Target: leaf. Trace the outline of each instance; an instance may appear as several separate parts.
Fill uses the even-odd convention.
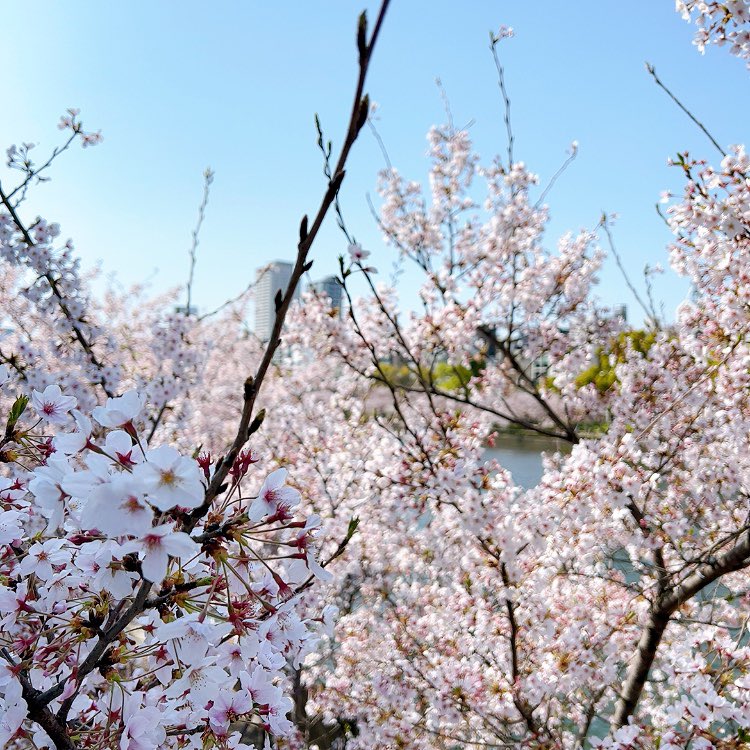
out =
[[[346,538],[347,543],[351,539],[356,532],[358,528],[360,521],[359,517],[354,516],[350,520],[348,526]]]
[[[14,432],[16,424],[24,412],[28,404],[29,400],[28,396],[22,395],[17,397],[11,408],[6,425],[5,436],[10,437]]]

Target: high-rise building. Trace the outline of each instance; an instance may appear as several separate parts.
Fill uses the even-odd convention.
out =
[[[612,316],[616,318],[617,317],[621,317],[625,323],[627,320],[627,305],[623,303],[619,303],[612,306]]]
[[[317,294],[330,299],[332,308],[341,311],[342,305],[343,289],[338,279],[334,276],[327,276],[315,282],[310,283],[309,290]]]
[[[278,291],[284,294],[290,281],[293,269],[293,264],[285,261],[275,261],[256,271],[256,282],[254,290],[255,302],[255,334],[264,342],[270,339],[275,318],[275,298]],[[299,286],[294,293],[293,300],[299,297]]]

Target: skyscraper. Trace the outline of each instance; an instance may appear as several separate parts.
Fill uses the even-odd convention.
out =
[[[327,276],[309,285],[309,290],[317,294],[330,299],[332,308],[340,311],[342,306],[342,295],[343,297],[342,287],[338,279],[334,276]]]
[[[612,317],[622,317],[623,321],[627,322],[627,305],[623,303],[619,303],[612,306]]]
[[[286,291],[293,269],[293,264],[285,261],[276,261],[256,271],[255,300],[255,334],[264,342],[270,339],[275,317],[275,296],[280,290],[282,294]],[[293,299],[299,298],[299,285],[294,294]]]

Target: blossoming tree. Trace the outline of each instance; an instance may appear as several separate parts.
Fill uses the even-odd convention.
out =
[[[336,520],[358,512],[363,529],[339,567],[341,617],[320,658],[308,660],[309,709],[339,723],[348,748],[568,747],[647,748],[724,748],[744,746],[750,735],[750,667],[747,630],[750,533],[748,510],[750,307],[748,158],[743,147],[730,148],[716,169],[682,154],[673,161],[685,174],[685,194],[668,209],[667,219],[676,237],[670,253],[674,271],[691,279],[692,293],[669,326],[645,303],[647,332],[635,336],[615,314],[596,305],[592,290],[602,257],[597,238],[610,236],[607,219],[587,232],[564,237],[553,254],[542,243],[547,210],[535,176],[512,155],[481,168],[465,132],[449,125],[430,131],[431,168],[428,190],[389,169],[382,176],[380,225],[390,247],[424,273],[416,304],[399,310],[399,291],[368,268],[368,251],[354,243],[340,270],[350,309],[342,318],[311,297],[291,325],[305,371],[322,373],[313,390],[295,373],[293,358],[286,373],[289,410],[270,418],[296,418],[294,434],[268,431],[284,456],[305,456],[309,468],[329,437],[353,456],[317,462],[317,511]],[[499,423],[522,427],[569,443],[569,455],[548,456],[539,486],[525,491],[484,451]],[[714,10],[740,35],[746,34],[745,4],[693,4],[707,25]],[[604,359],[613,376],[606,383],[589,375]],[[349,287],[358,276],[370,293],[357,301]],[[339,409],[336,428],[322,429],[322,415]],[[476,199],[480,177],[487,187],[483,202]]]
[[[415,748],[741,748],[750,731],[750,655],[746,623],[750,532],[747,501],[749,475],[750,167],[743,147],[731,148],[716,169],[682,154],[674,162],[685,173],[685,193],[669,208],[673,269],[691,279],[694,292],[667,327],[646,303],[647,332],[637,337],[592,295],[608,221],[545,249],[546,191],[513,153],[481,166],[466,133],[450,124],[430,131],[431,172],[428,191],[389,168],[382,176],[380,225],[391,248],[423,274],[415,312],[400,310],[399,289],[378,280],[365,249],[353,242],[340,270],[349,309],[342,317],[316,296],[286,317],[312,242],[342,182],[344,162],[369,109],[362,87],[386,2],[369,41],[359,28],[360,76],[348,134],[315,220],[303,221],[292,284],[279,298],[271,346],[242,335],[242,300],[205,319],[173,312],[173,298],[110,294],[103,307],[89,292],[70,244],[59,247],[59,227],[41,220],[25,225],[19,207],[39,173],[24,146],[8,154],[23,180],[0,194],[0,281],[9,333],[0,343],[0,398],[8,415],[0,452],[7,470],[0,481],[0,745],[15,748],[246,747],[247,726],[286,747]],[[571,452],[548,457],[540,485],[525,491],[484,451],[499,424],[521,427],[568,443]],[[678,9],[698,17],[698,44],[730,40],[734,52],[745,58],[747,2],[684,3]],[[72,140],[98,141],[71,111],[61,124]],[[328,538],[318,551],[312,535],[323,517]],[[331,589],[309,585],[334,571]],[[255,375],[247,380],[244,362],[256,362]],[[608,379],[590,376],[604,361]],[[369,291],[355,300],[355,278]],[[262,456],[272,463],[261,475],[256,467]],[[255,408],[261,384],[266,412]],[[494,52],[507,30],[491,39]]]

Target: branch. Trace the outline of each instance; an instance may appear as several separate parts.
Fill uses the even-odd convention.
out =
[[[508,169],[512,168],[514,159],[513,154],[514,139],[510,117],[511,103],[506,88],[505,81],[504,68],[500,62],[497,50],[497,45],[500,39],[490,32],[490,47],[496,67],[498,76],[498,84],[504,104],[504,122],[506,127],[507,143]]]
[[[34,722],[38,723],[49,736],[58,750],[76,750],[76,746],[69,737],[65,724],[60,722],[52,713],[45,702],[40,699],[40,692],[33,687],[25,670],[20,670],[18,676],[22,689],[22,696],[28,705],[29,716]],[[2,648],[2,656],[12,668],[18,666],[7,649]]]
[[[186,292],[186,304],[185,315],[189,317],[191,313],[192,291],[195,267],[197,258],[197,249],[199,242],[199,235],[205,216],[205,211],[209,200],[210,188],[214,178],[214,174],[209,166],[203,173],[204,180],[203,195],[202,200],[199,206],[197,223],[192,233],[192,244],[189,251],[190,261],[189,274]]]
[[[314,241],[330,208],[334,202],[345,175],[345,167],[351,149],[367,119],[369,112],[369,98],[364,93],[364,87],[373,52],[390,0],[383,0],[370,42],[366,41],[366,13],[360,15],[357,42],[359,50],[359,74],[347,132],[338,160],[312,225],[308,228],[308,218],[304,215],[300,227],[300,237],[297,249],[297,258],[287,287],[283,295],[279,294],[273,328],[262,359],[254,376],[249,376],[245,381],[243,393],[244,404],[236,436],[227,454],[217,465],[214,475],[206,491],[204,503],[194,511],[186,522],[184,530],[189,533],[200,518],[206,514],[211,504],[220,492],[231,467],[250,436],[249,430],[257,397],[273,358],[281,342],[281,331],[296,288],[303,274],[309,269],[311,264],[307,259]]]
[[[743,569],[750,564],[750,530],[745,529],[741,539],[732,548],[711,562],[701,565],[679,585],[670,588],[656,599],[652,605],[650,615],[638,644],[635,657],[629,667],[612,721],[613,728],[623,727],[635,711],[657,653],[658,648],[670,619],[677,609],[723,575]]]
[[[57,281],[48,270],[41,277],[47,280],[63,314],[70,324],[75,338],[86,354],[90,362],[100,373],[104,365],[97,357],[91,345],[72,314],[57,284]],[[21,234],[28,247],[33,248],[35,244],[27,229],[20,219],[11,201],[0,185],[0,202],[8,211],[16,227]],[[96,382],[100,386],[108,397],[113,397],[114,393],[109,389],[102,375]]]
[[[700,122],[660,79],[656,73],[654,66],[647,62],[645,65],[648,72],[653,78],[657,85],[665,91],[668,95],[677,105],[699,128],[708,138],[714,146],[721,154],[724,157],[726,157],[726,153],[704,125]]]
[[[536,735],[540,732],[540,728],[533,714],[534,709],[521,694],[521,674],[519,662],[519,647],[518,640],[519,628],[515,613],[515,606],[510,594],[511,586],[505,563],[501,563],[500,568],[502,581],[506,591],[505,599],[506,611],[510,627],[509,637],[511,657],[511,672],[513,691],[513,702],[531,733]]]
[[[64,701],[57,715],[58,720],[64,722],[80,687],[86,676],[96,668],[99,660],[104,654],[109,646],[132,621],[136,617],[143,612],[148,595],[152,587],[150,582],[144,581],[127,610],[108,627],[100,633],[97,642],[81,664],[77,673],[77,688],[75,693]],[[63,679],[47,690],[37,696],[40,705],[45,706],[61,695],[68,679]]]
[[[232,305],[243,300],[253,289],[261,278],[268,270],[268,265],[261,270],[261,271],[257,278],[249,283],[245,288],[245,289],[235,296],[226,300],[214,309],[197,317],[197,322],[201,322],[219,313],[223,310]]]
[[[705,563],[701,565],[681,583],[675,587],[667,601],[667,605],[675,609],[692,598],[703,589],[726,574],[740,570],[750,565],[750,530],[743,530],[741,539],[728,551],[711,562]]]
[[[626,270],[621,257],[615,245],[610,226],[608,216],[603,212],[601,222],[601,226],[605,232],[610,250],[627,286],[638,303],[651,321],[655,328],[659,328],[659,321],[654,309],[649,307],[643,300]]]

